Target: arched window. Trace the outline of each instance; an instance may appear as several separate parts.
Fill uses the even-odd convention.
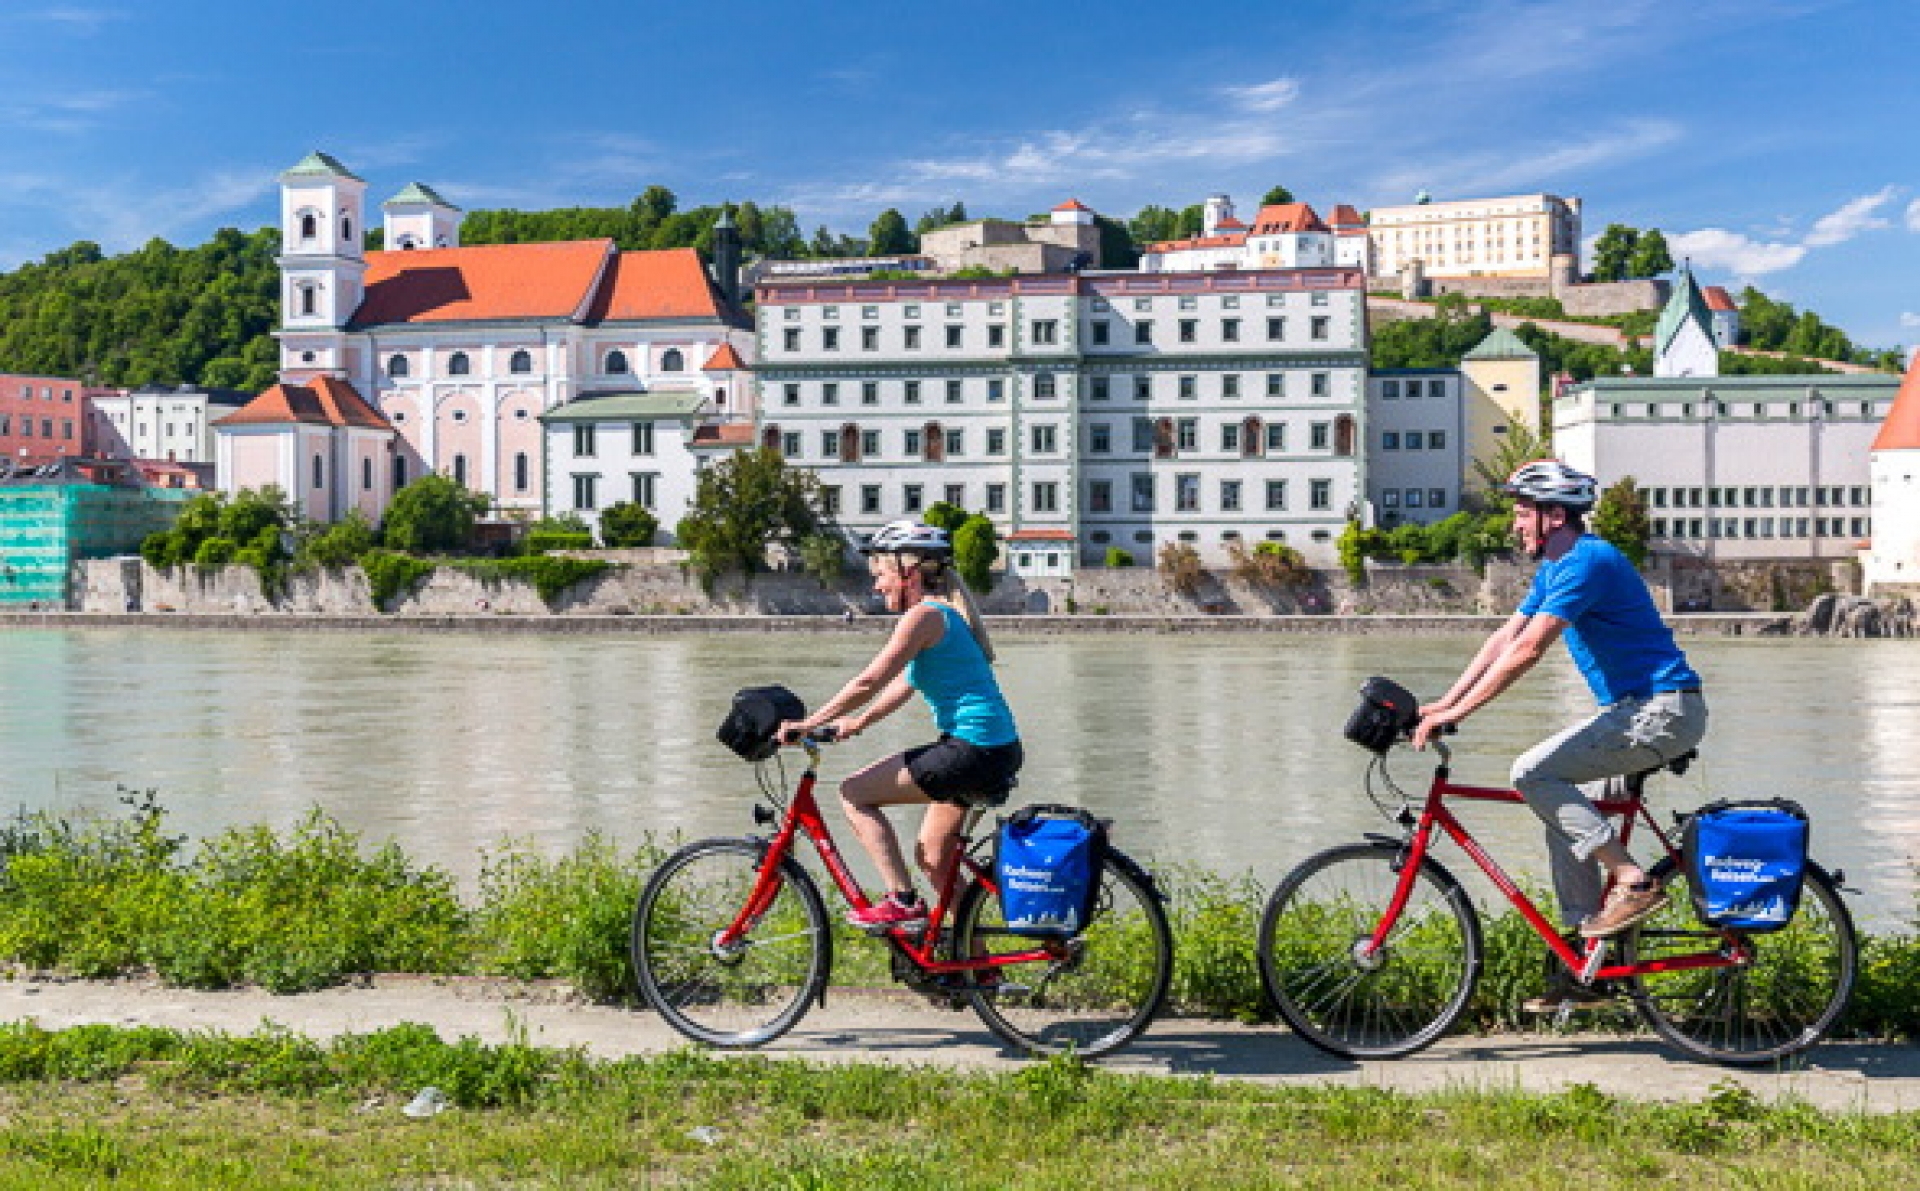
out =
[[[314,454],[312,464],[312,487],[316,490],[321,490],[325,488],[324,478],[324,457],[319,454]]]
[[[779,450],[781,445],[781,434],[778,426],[774,424],[769,424],[763,430],[761,439],[763,448],[770,450]]]
[[[1174,420],[1170,417],[1160,417],[1154,424],[1154,458],[1172,458],[1175,454],[1175,431]]]
[[[627,356],[623,351],[615,350],[608,353],[606,357],[604,372],[611,375],[626,374],[629,370]]]
[[[1256,416],[1250,416],[1243,420],[1241,439],[1241,452],[1243,457],[1251,458],[1262,456],[1265,452],[1264,429],[1262,419]]]
[[[516,491],[525,492],[529,485],[529,458],[526,452],[520,452],[515,454],[514,465],[514,483]]]
[[[861,436],[858,427],[853,424],[844,424],[840,432],[839,453],[840,461],[844,463],[857,463],[861,461],[860,440]]]
[[[683,354],[677,349],[668,349],[661,355],[661,368],[662,372],[675,373],[683,371],[685,367]]]
[[[942,425],[935,420],[924,424],[922,435],[922,458],[924,462],[936,463],[945,462],[945,440]]]
[[[405,456],[396,454],[393,460],[393,485],[395,492],[406,486],[407,480],[407,464]]]
[[[453,459],[453,477],[458,484],[465,488],[467,481],[467,457],[463,454],[456,454]]]
[[[390,378],[404,378],[409,376],[409,364],[407,359],[404,355],[396,354],[389,358],[387,365],[387,373]]]
[[[302,241],[311,241],[317,237],[317,216],[310,212],[303,212],[300,216],[300,237]]]
[[[1355,421],[1350,415],[1342,415],[1336,419],[1334,430],[1334,451],[1337,456],[1353,456],[1355,447]]]
[[[533,368],[531,355],[527,350],[521,349],[514,352],[510,358],[509,371],[513,374],[528,374],[532,372]]]
[[[467,354],[463,352],[454,352],[448,359],[448,374],[452,376],[464,376],[470,374],[470,360]]]
[[[372,491],[374,478],[374,468],[373,461],[370,457],[362,459],[362,486],[364,491]]]

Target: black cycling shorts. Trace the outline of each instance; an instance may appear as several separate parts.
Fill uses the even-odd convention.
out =
[[[996,746],[984,747],[944,734],[938,742],[909,749],[903,754],[907,770],[917,786],[934,801],[967,806],[999,806],[1007,800],[1023,760],[1023,749],[1018,741]]]

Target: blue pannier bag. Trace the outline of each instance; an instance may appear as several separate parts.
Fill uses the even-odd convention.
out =
[[[1083,931],[1090,920],[1100,885],[1106,845],[1106,823],[1078,807],[1042,804],[1025,807],[1002,820],[996,839],[993,876],[1000,893],[1004,921],[1009,931],[1046,937],[1070,937]]]
[[[1808,853],[1809,817],[1800,805],[1786,799],[1720,802],[1708,804],[1689,817],[1682,840],[1695,914],[1708,925],[1757,934],[1786,927],[1797,909]]]

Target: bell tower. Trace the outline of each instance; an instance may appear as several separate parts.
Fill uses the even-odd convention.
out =
[[[364,202],[366,183],[329,155],[316,151],[280,175],[282,202],[282,249],[277,261],[282,275],[281,368],[283,379],[305,379],[321,373],[343,374],[345,367],[345,331],[364,294],[365,254]]]

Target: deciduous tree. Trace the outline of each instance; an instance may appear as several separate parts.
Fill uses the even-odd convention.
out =
[[[690,511],[676,529],[676,539],[688,551],[694,567],[707,578],[731,570],[751,573],[765,570],[767,546],[777,542],[795,547],[818,528],[821,521],[819,483],[812,471],[788,467],[780,452],[765,447],[751,451],[740,451],[701,472]]]

